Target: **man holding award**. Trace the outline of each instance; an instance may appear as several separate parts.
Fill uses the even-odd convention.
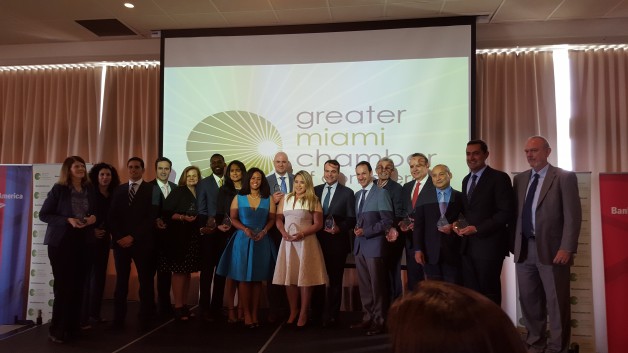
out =
[[[317,232],[317,237],[321,247],[329,280],[329,287],[318,286],[314,289],[312,301],[312,320],[322,322],[324,327],[332,327],[336,325],[340,310],[342,294],[342,282],[347,255],[350,251],[350,232],[355,224],[355,199],[353,191],[349,188],[339,183],[340,171],[339,161],[329,159],[324,165],[324,177],[325,183],[315,187],[315,194],[321,201],[323,209],[324,225],[323,229]]]
[[[514,226],[515,207],[514,193],[510,179],[506,173],[493,169],[485,163],[489,155],[488,147],[483,140],[472,140],[467,143],[466,152],[466,162],[471,172],[463,179],[462,187],[465,213],[463,213],[469,226],[453,229],[462,238],[463,272],[464,286],[482,293],[497,304],[501,305],[501,283],[500,279],[504,257],[508,255],[509,243],[509,235],[508,226]]]
[[[460,249],[461,238],[454,233],[453,228],[463,211],[463,197],[462,193],[453,189],[450,185],[452,175],[447,165],[435,165],[431,172],[432,183],[435,187],[415,209],[414,220],[413,242],[415,249],[415,261],[423,266],[427,278],[433,280],[440,280],[456,284],[462,284]]]

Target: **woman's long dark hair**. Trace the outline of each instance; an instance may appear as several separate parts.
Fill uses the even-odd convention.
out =
[[[107,189],[110,195],[116,187],[120,185],[120,179],[116,169],[112,165],[102,162],[98,163],[91,168],[88,175],[91,182],[98,190],[99,185],[98,178],[99,172],[103,169],[109,169],[111,173],[111,181]]]
[[[270,195],[270,187],[265,175],[263,171],[258,168],[254,167],[249,169],[245,175],[242,182],[242,187],[239,193],[241,195],[247,195],[251,193],[250,180],[254,173],[258,172],[261,176],[260,196],[267,199]]]

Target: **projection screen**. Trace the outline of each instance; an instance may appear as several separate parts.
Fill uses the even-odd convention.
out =
[[[374,169],[379,158],[390,157],[398,169],[397,181],[402,184],[412,179],[407,163],[408,155],[420,151],[429,157],[432,165],[447,164],[455,175],[451,185],[458,189],[467,170],[464,150],[469,138],[473,119],[474,18],[455,18],[438,21],[409,20],[320,26],[253,28],[230,31],[226,29],[162,32],[162,154],[173,161],[173,171],[181,170],[188,165],[199,165],[205,177],[210,174],[209,161],[212,154],[221,153],[227,162],[238,159],[248,167],[256,166],[270,174],[273,170],[272,158],[277,151],[286,151],[294,172],[305,170],[311,173],[316,184],[321,183],[324,162],[329,159],[338,159],[348,187],[359,188],[354,172],[355,165],[362,160],[370,161]]]

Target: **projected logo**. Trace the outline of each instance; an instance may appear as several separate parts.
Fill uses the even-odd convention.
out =
[[[212,154],[218,153],[224,156],[225,161],[240,160],[249,168],[255,166],[267,173],[273,170],[273,158],[276,152],[283,150],[283,144],[281,136],[277,128],[268,120],[254,113],[243,111],[225,111],[207,117],[201,121],[193,128],[188,137],[186,147],[187,158],[193,165],[197,165],[205,176],[211,174],[210,159]]]

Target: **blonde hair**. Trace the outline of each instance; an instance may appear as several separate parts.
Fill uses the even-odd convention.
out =
[[[297,176],[301,176],[305,182],[305,195],[299,200],[302,206],[312,213],[316,208],[316,206],[319,201],[318,197],[315,195],[313,181],[311,176],[307,171],[301,170],[295,174],[294,178],[296,179]],[[286,196],[286,200],[290,200],[291,198],[296,197],[296,193],[294,190]]]

